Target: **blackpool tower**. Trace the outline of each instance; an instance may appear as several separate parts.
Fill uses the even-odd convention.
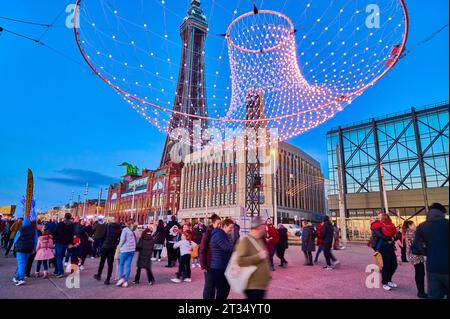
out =
[[[184,20],[180,28],[180,33],[182,41],[182,57],[181,57],[176,94],[174,105],[174,110],[182,113],[203,116],[207,116],[206,95],[205,64],[205,44],[208,28],[206,18],[202,9],[200,0],[190,0],[190,4],[187,15]],[[206,120],[199,120],[185,115],[181,115],[174,113],[171,119],[169,127],[169,133],[173,130],[180,127],[186,129],[189,134],[189,146],[193,144],[194,122],[200,124],[201,129],[205,129],[208,124]],[[165,144],[161,160],[161,167],[170,162],[170,155],[172,148],[177,141],[172,139],[168,134]],[[190,150],[193,151],[193,145]]]

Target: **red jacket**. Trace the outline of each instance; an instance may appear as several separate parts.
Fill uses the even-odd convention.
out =
[[[324,244],[323,237],[322,239],[322,234],[321,234],[323,226],[321,222],[320,224],[318,224],[316,233],[317,239],[317,246],[323,246]]]
[[[279,241],[279,237],[277,229],[272,225],[270,226],[268,226],[267,235],[268,238],[271,238],[267,241],[273,246],[277,245],[278,241]]]
[[[387,220],[382,222],[381,221],[377,221],[373,223],[372,222],[371,229],[372,231],[378,228],[381,228],[382,233],[386,236],[393,237],[396,235],[397,231],[396,227],[395,226],[392,222],[391,220]]]

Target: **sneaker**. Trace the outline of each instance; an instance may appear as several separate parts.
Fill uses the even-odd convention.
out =
[[[161,262],[161,259],[160,258],[156,261]]]
[[[110,280],[108,279],[107,278],[104,282],[105,285],[110,285]]]
[[[191,267],[194,268],[196,267],[196,264],[194,263],[192,263]]]
[[[417,296],[418,298],[423,299],[428,299],[428,295],[425,293],[418,293]]]
[[[20,286],[26,283],[24,280],[20,280],[14,285],[19,286]]]
[[[185,277],[184,282],[192,282],[191,278],[186,278]]]
[[[44,274],[42,278],[45,279],[49,278],[48,277],[48,274],[45,270],[44,273]]]
[[[128,282],[124,282],[121,286],[123,288],[127,288],[128,286]]]
[[[39,278],[40,277],[40,273],[39,272],[35,272],[34,276],[35,278]]]
[[[151,281],[150,283],[149,281],[149,286],[151,286],[155,284],[155,281]]]
[[[91,256],[90,259],[95,259],[95,257],[93,256]]]
[[[101,280],[101,276],[97,274],[96,274],[92,277],[95,277],[93,278],[99,281]]]
[[[177,278],[172,278],[171,281],[175,283],[180,283],[183,281],[181,279]]]
[[[152,257],[151,260],[152,261],[156,261],[156,258]]]
[[[65,276],[63,274],[59,274],[55,276],[58,278],[62,278]]]
[[[399,286],[393,282],[388,282],[388,284],[387,285],[392,288],[396,288]]]
[[[131,283],[135,284],[139,284],[139,281],[134,281]]]
[[[333,266],[337,266],[340,265],[340,261],[338,260],[337,260],[333,262]]]
[[[17,281],[16,277],[13,277],[12,279],[13,283],[18,283],[18,279]]]
[[[85,269],[83,265],[81,265],[80,267],[79,265],[79,270],[82,271]]]
[[[198,263],[195,265],[199,268],[201,268],[201,267],[200,263]]]
[[[64,267],[67,267],[68,266],[68,262],[64,262]]]
[[[330,266],[325,266],[324,269],[328,271],[332,270],[334,269]]]
[[[123,278],[122,278],[116,283],[116,287],[117,285],[118,287],[122,285],[123,283],[124,285],[124,281],[125,282]]]
[[[384,285],[382,286],[384,290],[389,291],[393,290],[392,289],[391,287],[387,285]]]

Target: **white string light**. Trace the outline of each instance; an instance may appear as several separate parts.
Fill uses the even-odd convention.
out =
[[[118,1],[106,0],[84,0],[78,3],[80,26],[76,33],[79,47],[88,63],[103,80],[115,89],[134,110],[163,133],[172,129],[171,121],[175,116],[190,119],[179,123],[183,126],[196,119],[207,121],[209,127],[221,131],[243,129],[250,123],[259,122],[269,129],[277,129],[279,140],[285,140],[318,126],[342,110],[389,71],[399,56],[391,55],[394,46],[404,46],[407,32],[407,15],[403,0],[371,0],[347,1],[331,0],[324,3],[296,0],[275,0],[257,1],[259,13],[255,14],[250,1],[234,0],[201,1],[201,9],[212,16],[205,18],[208,24],[208,35],[205,48],[200,53],[186,52],[191,55],[202,54],[206,63],[203,70],[191,70],[188,65],[182,66],[206,81],[184,79],[199,92],[205,92],[207,112],[203,115],[178,110],[174,102],[177,95],[178,75],[176,71],[181,60],[182,49],[193,48],[179,38],[179,28],[186,16],[185,6],[179,6],[179,1],[157,0],[146,2],[139,0]],[[250,120],[247,116],[247,98],[251,91],[263,96],[264,118]],[[185,94],[177,100],[184,105],[196,106],[199,100]],[[380,13],[366,11],[369,5],[376,5]],[[379,26],[368,25],[371,18],[380,22]],[[186,136],[183,142],[192,143],[192,136]],[[218,36],[227,30],[226,37]]]

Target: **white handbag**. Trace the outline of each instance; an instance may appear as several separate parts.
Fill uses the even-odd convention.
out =
[[[168,247],[164,246],[161,252],[161,258],[166,258],[167,256],[167,248]]]
[[[232,290],[238,293],[243,293],[247,287],[248,281],[251,275],[256,271],[257,267],[253,265],[245,267],[240,267],[237,262],[237,252],[235,251],[232,255],[225,271],[225,276]],[[261,249],[257,242],[250,236],[246,236],[249,240],[254,246],[260,253]]]

